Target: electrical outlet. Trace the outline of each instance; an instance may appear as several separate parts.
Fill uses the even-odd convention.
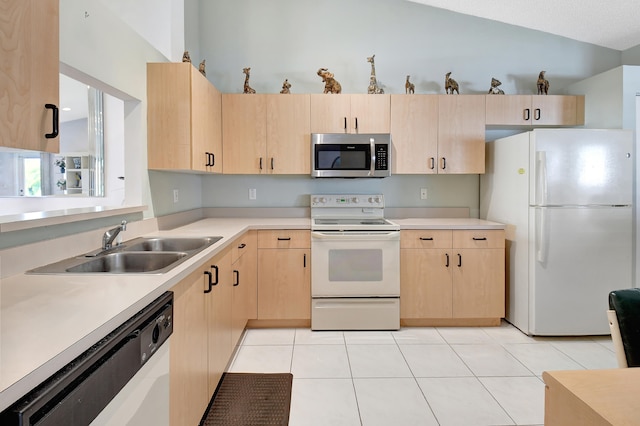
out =
[[[421,200],[427,200],[427,188],[421,188],[420,192],[420,196]]]
[[[256,188],[249,188],[249,199],[252,200],[256,200],[257,195],[256,192]]]
[[[174,203],[178,203],[179,199],[179,193],[178,189],[174,189],[173,192],[173,201]]]

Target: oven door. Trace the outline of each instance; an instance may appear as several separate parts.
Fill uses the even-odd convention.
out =
[[[311,233],[312,255],[312,297],[398,297],[400,293],[400,231],[315,231]]]

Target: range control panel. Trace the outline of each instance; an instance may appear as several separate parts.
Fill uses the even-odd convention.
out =
[[[311,208],[322,208],[327,207],[336,208],[351,208],[355,207],[372,208],[384,208],[384,198],[382,194],[323,194],[319,195],[311,195]]]

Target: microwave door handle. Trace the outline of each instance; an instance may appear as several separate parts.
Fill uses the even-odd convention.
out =
[[[370,138],[370,154],[371,152],[370,169],[369,176],[374,176],[375,174],[375,162],[376,158],[375,145],[375,140],[372,136],[372,138]]]

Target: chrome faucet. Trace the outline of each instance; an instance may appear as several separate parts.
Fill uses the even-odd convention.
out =
[[[126,227],[127,221],[123,219],[120,225],[105,232],[103,236],[102,247],[103,250],[108,250],[112,248],[112,244],[115,239],[121,231],[126,231]]]

